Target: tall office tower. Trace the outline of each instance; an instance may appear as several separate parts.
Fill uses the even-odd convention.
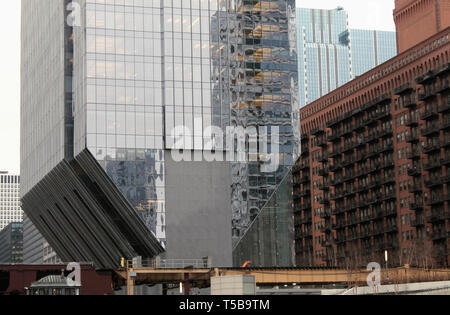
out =
[[[28,1],[23,2],[23,49],[22,153],[25,187],[22,191],[24,210],[62,260],[94,261],[97,267],[113,268],[125,257],[162,255],[167,258],[193,258],[212,257],[215,265],[228,266],[233,264],[233,233],[236,247],[292,164],[299,128],[292,112],[296,109],[297,78],[294,1],[262,1],[258,2],[194,0],[108,2],[83,0],[74,4],[67,1]],[[232,155],[219,143],[228,126],[246,128],[254,126],[267,141],[260,145],[269,149],[258,157],[258,163],[247,163],[223,158]],[[276,160],[280,166],[268,172],[264,167]],[[212,150],[217,157],[213,162],[203,156]],[[66,4],[73,12],[66,25]],[[46,112],[53,106],[57,107],[50,117]],[[245,254],[235,262],[253,258]],[[33,82],[44,75],[47,79]]]
[[[368,30],[354,29],[350,29],[348,33],[350,37],[349,40],[351,44],[351,57],[352,79],[365,73],[397,55],[396,44],[396,32]],[[344,32],[343,36],[346,36]]]
[[[299,61],[299,79],[300,105],[303,107],[348,82],[354,78],[381,64],[397,54],[395,32],[386,32],[366,30],[350,29],[348,22],[348,14],[341,6],[333,10],[303,9],[297,8],[297,26]]]
[[[0,263],[13,264],[19,264],[23,262],[23,222],[10,222],[4,229],[0,231]]]
[[[20,180],[20,176],[16,175],[11,175],[7,172],[0,172],[0,231],[10,224],[12,222],[21,222],[23,219],[23,213],[20,205],[19,194]]]

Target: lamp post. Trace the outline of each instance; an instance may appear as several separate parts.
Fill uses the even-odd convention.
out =
[[[388,252],[389,251],[385,250],[385,254],[386,270],[386,280],[388,283],[389,279],[388,263]]]

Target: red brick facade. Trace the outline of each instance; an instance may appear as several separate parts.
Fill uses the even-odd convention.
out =
[[[296,256],[298,266],[325,266],[360,267],[374,261],[384,264],[384,254],[387,249],[391,265],[449,265],[450,243],[450,61],[450,27],[438,33],[387,62],[301,109],[302,153],[294,169],[294,197],[296,236]],[[397,1],[398,5],[409,1]]]
[[[397,28],[397,32],[398,52],[401,53],[418,44],[450,26],[450,0],[396,0],[395,3],[394,18]]]

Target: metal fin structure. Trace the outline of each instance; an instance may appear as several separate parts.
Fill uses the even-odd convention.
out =
[[[121,258],[130,259],[139,256],[147,258],[152,258],[164,252],[163,247],[145,225],[134,209],[110,179],[87,148],[71,161],[64,160],[56,167],[28,193],[22,199],[22,208],[34,224],[63,261],[93,262],[97,269],[116,269],[120,264]]]

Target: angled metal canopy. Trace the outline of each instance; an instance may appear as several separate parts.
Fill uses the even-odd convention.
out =
[[[165,251],[152,232],[146,226],[135,210],[111,180],[90,152],[86,149],[71,161],[64,160],[57,166],[28,193],[22,199],[22,208],[26,214],[62,260],[68,262],[93,262],[97,269],[116,269],[120,264],[121,258],[130,259],[139,256],[150,258],[157,256]]]

